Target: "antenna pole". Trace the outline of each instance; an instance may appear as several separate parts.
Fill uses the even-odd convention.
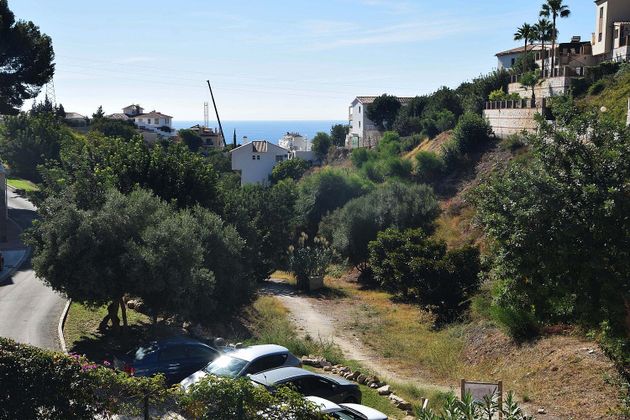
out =
[[[211,85],[209,80],[207,80],[207,82],[211,96],[215,112],[219,126],[219,127],[221,134],[223,144],[225,145],[225,138],[220,118],[218,112]]]

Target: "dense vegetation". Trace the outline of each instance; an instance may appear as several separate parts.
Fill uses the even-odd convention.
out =
[[[149,409],[156,409],[160,412],[177,413],[194,419],[283,419],[287,418],[318,419],[323,417],[314,406],[294,391],[283,387],[272,395],[264,387],[256,387],[248,380],[234,380],[209,377],[193,385],[188,393],[175,388],[167,388],[161,375],[151,378],[132,377],[125,373],[106,367],[99,366],[81,357],[51,352],[0,338],[0,379],[3,385],[3,391],[0,395],[0,418],[41,419],[85,419],[99,417],[108,418],[114,414],[130,416],[148,415]]]

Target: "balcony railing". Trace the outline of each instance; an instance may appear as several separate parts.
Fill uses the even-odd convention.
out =
[[[543,98],[538,100],[526,99],[515,100],[493,101],[489,101],[485,102],[485,109],[488,110],[516,109],[531,109],[546,108],[546,100],[547,99]]]

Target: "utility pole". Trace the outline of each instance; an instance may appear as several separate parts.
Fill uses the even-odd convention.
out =
[[[207,80],[207,82],[211,96],[215,112],[219,126],[220,131],[223,143],[225,146],[225,138],[220,118],[218,112],[211,85],[209,80]]]
[[[53,106],[56,106],[56,94],[55,89],[54,80],[51,78],[49,82],[46,85],[46,95]]]

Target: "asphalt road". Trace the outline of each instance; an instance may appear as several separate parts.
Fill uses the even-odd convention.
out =
[[[14,274],[11,280],[4,285],[0,285],[0,336],[10,338],[22,343],[26,343],[40,347],[57,350],[61,350],[57,330],[58,322],[66,303],[66,299],[52,290],[36,277],[27,259]],[[9,191],[9,216],[23,228],[28,227],[36,216],[36,208],[26,200]]]

